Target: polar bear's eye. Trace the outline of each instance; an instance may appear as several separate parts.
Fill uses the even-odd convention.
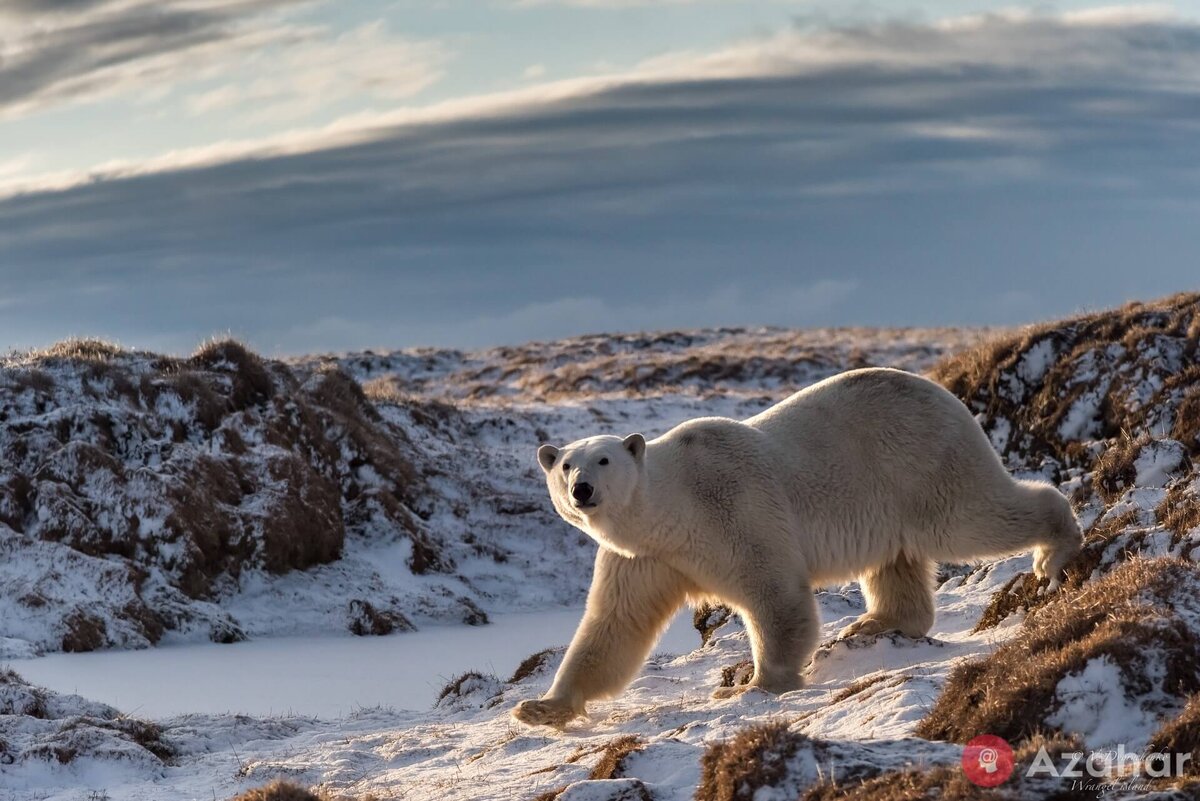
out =
[[[603,466],[608,465],[609,461],[607,457],[599,459],[599,465]]]
[[[569,472],[570,468],[570,463],[564,462],[563,466],[562,467],[564,473],[565,473]]]

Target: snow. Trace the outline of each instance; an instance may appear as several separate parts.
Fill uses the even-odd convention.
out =
[[[559,650],[528,678],[509,683],[514,666],[534,652],[568,643],[588,584],[595,546],[553,515],[533,455],[536,445],[599,432],[657,434],[692,416],[749,417],[800,387],[851,367],[881,363],[919,371],[978,334],[958,331],[727,329],[592,337],[473,352],[418,350],[304,358],[289,363],[303,392],[327,369],[342,369],[366,386],[384,431],[425,483],[403,512],[445,562],[444,569],[413,570],[417,541],[373,501],[348,512],[341,558],[275,574],[252,562],[217,577],[208,596],[186,596],[173,582],[189,543],[168,538],[172,508],[162,500],[158,482],[200,455],[224,458],[239,440],[249,452],[244,464],[263,484],[237,508],[252,527],[260,524],[281,484],[266,468],[289,451],[273,442],[258,406],[224,418],[213,432],[196,428],[196,399],[166,389],[146,408],[114,396],[116,381],[89,379],[90,369],[14,355],[0,372],[1,446],[29,445],[91,505],[93,534],[115,529],[136,509],[136,538],[154,546],[150,560],[87,552],[41,536],[36,519],[9,527],[4,485],[0,492],[0,655],[43,692],[12,684],[0,696],[0,801],[186,801],[222,799],[280,777],[338,796],[474,801],[522,801],[563,786],[566,801],[640,801],[643,784],[657,801],[691,801],[705,748],[757,723],[784,722],[811,739],[799,749],[781,786],[759,790],[756,800],[794,799],[816,777],[852,778],[856,772],[957,764],[962,748],[913,736],[956,665],[994,650],[1021,629],[1019,612],[978,633],[973,629],[999,592],[1031,569],[1028,555],[969,565],[943,565],[934,630],[918,641],[891,634],[837,640],[835,634],[865,608],[855,583],[818,591],[822,638],[803,689],[777,697],[753,691],[724,701],[711,698],[725,670],[750,658],[750,643],[735,617],[702,648],[684,612],[629,688],[560,733],[518,725],[508,714],[518,702],[544,694],[562,657]],[[1170,441],[1142,449],[1135,482],[1113,503],[1098,502],[1088,473],[1045,456],[1023,456],[1028,431],[996,411],[973,406],[993,443],[1019,476],[1048,479],[1081,498],[1081,522],[1110,522],[1132,510],[1137,520],[1109,542],[1096,570],[1106,569],[1135,540],[1145,554],[1179,554],[1188,543],[1156,518],[1181,470]],[[1115,665],[1099,658],[1059,682],[1048,722],[1084,733],[1090,747],[1146,739],[1173,702],[1158,689],[1139,695],[1123,687]],[[1147,427],[1163,422],[1151,402],[1165,384],[1158,375],[1111,365],[1125,350],[1116,346],[1079,356],[1069,380],[1074,403],[1056,429],[1084,453],[1100,454],[1099,413],[1110,384],[1147,408]],[[1016,405],[1027,404],[1064,358],[1046,337],[1001,372],[999,387]],[[390,480],[379,464],[352,452],[336,419],[322,430],[339,445],[331,468],[348,500],[378,494]],[[57,420],[88,421],[98,405],[111,418],[120,470],[93,469],[94,452],[57,441]],[[103,617],[113,651],[58,655],[68,615],[82,608]],[[346,634],[355,601],[401,616],[417,630],[360,639]],[[122,713],[156,721],[174,755],[166,762],[109,725]],[[589,779],[605,745],[630,734],[643,746],[624,760],[624,778]],[[139,601],[169,613],[167,630],[153,649],[123,610]],[[51,481],[38,488],[45,521],[70,521],[70,495],[58,495]],[[45,756],[87,718],[88,746],[66,762]],[[39,691],[56,718],[6,713],[3,704],[25,703]],[[152,356],[131,354],[120,363],[134,375],[161,381]],[[56,384],[51,396],[22,386],[13,376],[42,369]],[[207,641],[219,626],[230,626],[249,640],[224,646]],[[1200,627],[1200,602],[1184,598],[1174,612]],[[1167,366],[1182,357],[1171,343],[1155,342],[1152,353]],[[71,438],[96,444],[109,435],[85,424]],[[212,366],[225,381],[240,368],[224,360]],[[477,671],[441,700],[441,689],[469,671]]]
[[[430,709],[448,680],[473,669],[507,678],[527,655],[568,642],[582,614],[582,609],[555,609],[532,613],[494,616],[489,626],[441,625],[390,637],[276,637],[223,645],[213,643],[169,645],[148,650],[58,654],[6,663],[28,681],[59,692],[75,693],[119,708],[140,718],[159,719],[186,713],[301,716],[340,719],[364,707],[380,706],[401,709]],[[698,640],[688,612],[679,614],[657,647],[674,652],[690,650]]]
[[[1054,341],[1046,337],[1029,348],[1022,357],[1016,368],[1017,375],[1027,384],[1036,384],[1040,382],[1054,362],[1057,357]]]
[[[499,616],[491,627],[432,630],[361,640],[325,640],[337,645],[338,659],[322,653],[320,640],[297,641],[303,650],[269,640],[224,646],[165,647],[150,651],[48,657],[23,664],[60,665],[59,677],[69,689],[74,666],[106,658],[134,673],[120,688],[124,708],[142,715],[169,701],[160,685],[165,667],[135,667],[140,660],[168,659],[180,685],[199,681],[186,695],[203,695],[222,683],[253,681],[252,673],[268,674],[256,691],[268,692],[271,682],[293,686],[295,692],[343,699],[334,718],[299,715],[327,702],[301,700],[290,710],[268,696],[262,702],[274,715],[182,714],[161,719],[165,738],[181,751],[173,765],[129,760],[106,760],[107,772],[27,761],[0,768],[0,801],[77,801],[80,790],[100,789],[127,801],[212,801],[281,776],[341,793],[392,795],[462,801],[526,799],[548,789],[579,783],[571,793],[583,798],[631,784],[627,779],[599,786],[586,779],[603,746],[621,735],[636,734],[646,749],[629,758],[629,770],[661,801],[691,800],[704,747],[756,722],[799,721],[804,734],[828,740],[834,752],[809,755],[812,771],[844,770],[856,764],[892,767],[954,763],[960,747],[912,738],[912,727],[925,713],[956,660],[988,652],[1007,632],[969,633],[994,591],[1031,563],[1025,555],[944,584],[938,594],[939,615],[931,637],[914,642],[893,634],[834,641],[835,633],[863,608],[861,596],[852,585],[817,593],[823,621],[822,644],[804,689],[776,697],[753,691],[727,701],[709,698],[723,668],[749,658],[749,642],[737,619],[718,629],[710,645],[698,649],[699,637],[680,624],[656,650],[639,677],[617,698],[591,705],[590,718],[574,723],[562,734],[519,726],[508,715],[516,702],[543,694],[551,681],[556,660],[521,683],[503,683],[520,649],[502,641],[521,635],[532,651],[551,639],[565,645],[577,610],[552,616]],[[466,649],[461,664],[501,678],[476,684],[461,700],[416,712],[389,708],[390,682],[413,682],[427,703],[455,653],[447,644],[455,639]],[[336,671],[362,671],[364,686],[347,696],[338,678],[307,662]],[[856,680],[883,672],[889,678],[840,702],[831,700]],[[426,636],[432,650],[406,651],[405,644]],[[216,658],[223,667],[219,677],[204,679]],[[188,668],[188,655],[205,655]]]
[[[1057,685],[1055,693],[1059,708],[1046,718],[1047,722],[1064,730],[1080,733],[1089,749],[1096,750],[1114,748],[1121,743],[1127,751],[1136,752],[1145,746],[1158,723],[1158,717],[1127,696],[1120,668],[1109,658],[1105,656],[1088,661],[1083,670],[1066,676]]]
[[[1181,443],[1173,440],[1156,440],[1145,445],[1141,448],[1134,462],[1136,473],[1135,484],[1142,487],[1164,487],[1184,464],[1187,458],[1187,452]]]

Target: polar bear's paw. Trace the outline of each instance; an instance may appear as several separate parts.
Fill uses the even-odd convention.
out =
[[[881,634],[891,631],[899,631],[900,627],[896,624],[867,615],[863,615],[840,631],[836,639],[844,639],[858,635],[868,636]]]
[[[530,726],[543,725],[559,729],[564,728],[570,721],[583,714],[582,710],[578,710],[566,702],[550,699],[533,699],[520,702],[512,711],[512,716],[517,720]]]
[[[1054,592],[1060,587],[1063,574],[1063,567],[1079,549],[1075,547],[1061,548],[1056,550],[1040,546],[1034,549],[1033,558],[1033,570],[1037,579],[1048,579],[1047,593]]]

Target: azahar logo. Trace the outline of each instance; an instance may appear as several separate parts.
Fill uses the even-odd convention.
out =
[[[964,772],[969,780],[982,787],[995,787],[1005,782],[1013,772],[1014,766],[1013,750],[1006,741],[996,735],[980,735],[967,742],[962,755],[962,764]]]

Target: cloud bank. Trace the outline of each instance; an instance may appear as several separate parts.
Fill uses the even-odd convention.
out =
[[[743,323],[810,324],[1009,323],[1193,286],[1200,151],[1195,146],[1200,107],[1200,25],[1142,8],[1060,16],[992,15],[930,26],[890,25],[826,31],[796,30],[713,54],[676,54],[615,78],[557,84],[420,111],[400,111],[263,146],[227,146],[100,174],[65,191],[29,191],[0,201],[0,249],[4,250],[2,341],[15,345],[97,330],[139,344],[184,349],[199,336],[228,328],[266,349],[289,351],[430,343],[472,345],[611,328]]]

